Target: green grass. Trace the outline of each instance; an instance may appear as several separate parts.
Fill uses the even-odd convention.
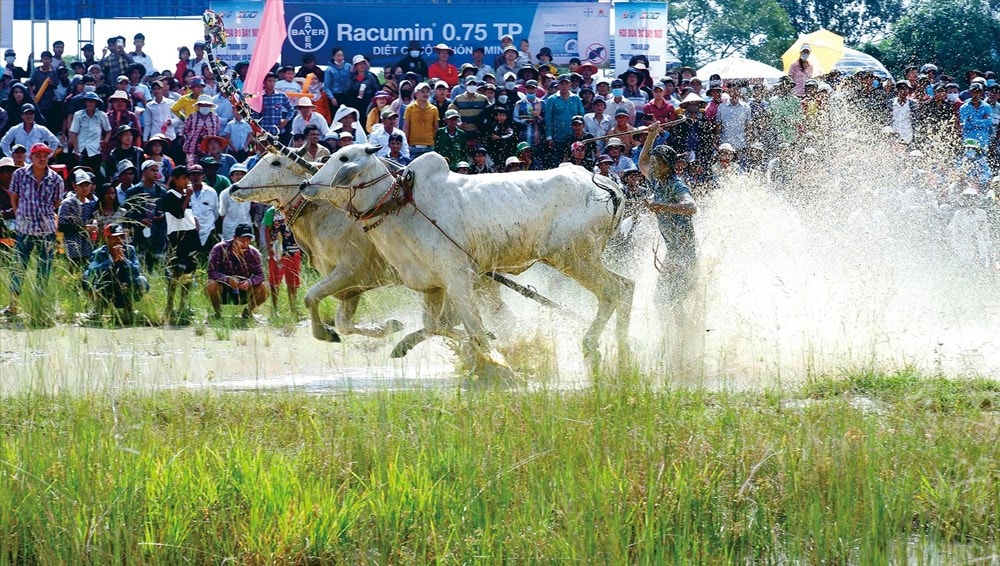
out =
[[[72,266],[64,256],[57,255],[54,261],[51,276],[47,284],[39,288],[35,276],[35,260],[33,256],[23,279],[22,293],[18,302],[19,311],[18,322],[28,329],[48,328],[58,324],[78,324],[84,315],[94,309],[82,286],[82,269]],[[167,284],[162,265],[150,273],[143,271],[150,283],[150,292],[135,305],[140,316],[137,325],[161,325],[164,320]],[[255,312],[265,316],[269,325],[278,328],[285,328],[298,322],[289,308],[286,288],[283,283],[279,293],[279,306],[277,312],[272,312],[271,303],[258,307]],[[195,273],[195,282],[190,294],[191,306],[195,313],[194,322],[199,323],[207,320],[212,310],[203,288],[207,278],[204,266]],[[363,298],[357,314],[361,317],[386,312],[399,304],[399,293],[372,293]],[[10,299],[10,274],[14,264],[13,254],[0,249],[0,307],[6,306]],[[210,324],[218,339],[228,339],[232,328],[239,326],[239,322],[228,318],[238,318],[242,307],[223,307],[227,320]],[[313,268],[303,265],[302,284],[298,294],[298,311],[307,314],[303,303],[305,292],[321,278]],[[331,299],[321,302],[320,311],[324,320],[333,320],[337,303]],[[100,319],[87,321],[88,325],[114,327],[117,323],[110,315]]]
[[[308,563],[452,563],[561,562],[665,564],[772,563],[846,564],[931,563],[919,549],[962,548],[970,559],[1000,552],[1000,453],[997,385],[988,381],[952,381],[904,373],[815,380],[799,391],[727,393],[652,387],[652,376],[604,376],[595,386],[577,391],[509,391],[485,387],[472,391],[410,391],[314,396],[286,392],[229,394],[208,391],[147,394],[68,396],[23,395],[0,400],[0,564],[31,563]]]

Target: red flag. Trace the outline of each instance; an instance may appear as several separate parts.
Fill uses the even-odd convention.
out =
[[[255,47],[250,62],[243,90],[250,96],[248,101],[251,108],[257,112],[261,112],[262,106],[263,82],[266,75],[271,69],[274,63],[279,60],[283,44],[287,36],[287,30],[285,21],[283,0],[266,0],[261,20],[261,24]]]

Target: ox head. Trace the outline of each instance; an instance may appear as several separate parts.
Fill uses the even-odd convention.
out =
[[[299,155],[283,146],[279,147],[275,146],[270,151],[263,153],[256,163],[241,180],[230,189],[230,194],[236,201],[275,202],[280,205],[290,201],[297,194],[299,186],[302,182],[318,172],[319,168],[305,160]]]
[[[338,205],[346,203],[350,195],[345,189],[355,188],[379,177],[387,172],[387,168],[375,154],[382,148],[378,145],[364,144],[356,144],[339,149],[312,178],[302,184],[301,188],[304,196],[309,199],[328,200]]]

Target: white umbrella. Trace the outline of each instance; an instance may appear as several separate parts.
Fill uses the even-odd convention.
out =
[[[705,83],[712,74],[719,74],[723,80],[738,79],[753,79],[776,80],[785,74],[780,70],[760,62],[748,59],[737,54],[707,64],[697,70],[697,76]]]
[[[834,69],[845,75],[851,75],[860,70],[867,70],[878,76],[884,78],[891,79],[892,77],[883,64],[873,57],[865,53],[849,48],[845,48],[844,56],[834,65]]]

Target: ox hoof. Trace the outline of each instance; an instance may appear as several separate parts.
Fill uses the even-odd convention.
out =
[[[508,383],[512,383],[516,381],[517,375],[500,353],[491,347],[490,349],[475,356],[475,364],[473,372],[476,376],[487,380]]]
[[[318,327],[313,327],[313,335],[317,340],[334,343],[339,343],[341,340],[340,336],[333,327],[327,325],[323,325]]]
[[[414,347],[429,336],[431,334],[425,329],[421,329],[405,336],[394,348],[390,354],[390,358],[400,358],[405,357],[408,352]]]

